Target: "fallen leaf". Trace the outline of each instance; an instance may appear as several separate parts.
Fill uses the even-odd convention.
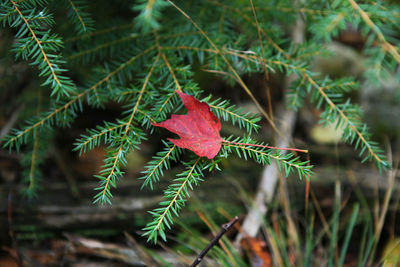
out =
[[[170,119],[159,123],[153,123],[154,126],[161,127],[166,129],[178,135],[180,139],[168,139],[180,148],[188,149],[192,151],[197,155],[201,157],[206,157],[210,159],[214,158],[218,153],[221,147],[222,139],[219,133],[221,126],[219,119],[212,113],[208,104],[201,102],[192,96],[186,94],[178,91],[176,91],[180,97],[184,105],[189,112],[185,115],[179,115],[173,114]]]
[[[255,237],[245,237],[245,238],[241,240],[241,244],[242,248],[246,251],[249,257],[251,264],[252,267],[269,267],[273,266],[271,254],[268,252],[266,242]]]

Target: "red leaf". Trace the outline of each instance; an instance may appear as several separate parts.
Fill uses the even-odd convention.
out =
[[[162,127],[170,131],[179,135],[180,139],[168,139],[173,143],[179,147],[191,150],[200,157],[206,157],[210,159],[214,158],[218,153],[221,147],[222,139],[219,133],[221,126],[219,119],[212,113],[208,104],[201,102],[195,98],[182,92],[176,91],[179,95],[184,105],[188,111],[187,115],[172,115],[171,119],[158,123],[154,123],[153,126]]]

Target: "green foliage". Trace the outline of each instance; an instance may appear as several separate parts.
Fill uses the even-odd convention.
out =
[[[90,15],[86,10],[88,6],[86,2],[84,1],[79,1],[65,0],[68,11],[68,16],[71,21],[74,25],[75,27],[75,31],[79,34],[81,34],[91,32],[94,30],[93,25],[94,27],[94,22]]]
[[[1,12],[0,17],[3,27],[7,24],[11,27],[17,30],[15,35],[16,39],[12,49],[15,53],[17,58],[21,58],[24,60],[32,60],[31,64],[37,66],[40,72],[39,77],[44,77],[45,80],[41,86],[50,86],[53,90],[51,95],[56,95],[58,98],[65,95],[70,95],[76,91],[76,87],[71,79],[63,75],[67,70],[60,66],[66,62],[58,52],[63,46],[62,38],[56,34],[51,33],[51,28],[54,23],[53,15],[43,6],[47,5],[47,1],[2,1],[0,8]]]
[[[195,79],[194,71],[197,65],[222,77],[232,84],[237,84],[256,101],[243,79],[245,75],[266,71],[297,76],[285,98],[289,107],[298,110],[310,102],[321,111],[321,123],[335,122],[344,129],[343,139],[360,151],[361,161],[372,160],[380,170],[389,167],[383,152],[373,140],[367,126],[362,121],[362,112],[360,107],[348,99],[349,93],[359,90],[360,86],[354,78],[340,78],[324,77],[313,72],[312,64],[315,56],[325,54],[324,41],[334,39],[348,24],[360,30],[366,39],[364,52],[367,58],[366,79],[385,79],[385,75],[393,73],[400,60],[397,40],[389,36],[397,29],[398,7],[365,1],[362,5],[352,1],[313,1],[294,7],[292,1],[254,1],[258,24],[258,29],[248,1],[181,1],[143,0],[133,3],[122,1],[110,8],[110,1],[63,1],[64,5],[48,0],[29,0],[23,1],[1,0],[0,21],[16,37],[11,48],[17,59],[26,61],[35,68],[41,87],[45,89],[48,106],[18,129],[13,129],[5,139],[5,147],[26,151],[31,165],[36,167],[41,161],[29,155],[44,157],[45,146],[40,147],[34,144],[45,142],[44,135],[57,127],[68,127],[86,107],[101,108],[110,103],[118,103],[123,111],[118,118],[88,130],[75,142],[75,150],[84,153],[98,146],[104,146],[107,152],[101,172],[96,176],[99,180],[94,202],[102,204],[111,203],[112,194],[111,190],[122,176],[128,152],[139,147],[154,130],[151,123],[165,120],[173,113],[181,112],[183,107],[175,90],[183,91],[205,101],[220,119],[238,126],[250,134],[258,129],[259,118],[231,104],[226,99],[217,99],[210,95],[205,98]],[[262,164],[270,164],[273,160],[285,173],[296,172],[300,178],[309,178],[312,166],[292,154],[283,154],[276,150],[225,143],[215,160],[193,158],[193,154],[164,141],[165,149],[156,154],[143,170],[143,185],[153,188],[165,171],[171,168],[171,162],[176,162],[186,167],[164,192],[165,201],[160,203],[160,207],[152,211],[153,220],[144,228],[149,240],[156,241],[158,236],[165,240],[165,230],[171,227],[173,219],[184,206],[191,190],[203,180],[204,170],[219,170],[218,163],[232,154]],[[302,44],[291,43],[287,38],[287,30],[300,14],[305,19],[309,38]],[[236,141],[259,144],[249,137],[241,138],[236,137]],[[116,10],[126,10],[117,18],[111,13]],[[37,183],[27,190],[34,194]],[[68,14],[54,18],[53,14]],[[70,26],[55,27],[65,23]]]

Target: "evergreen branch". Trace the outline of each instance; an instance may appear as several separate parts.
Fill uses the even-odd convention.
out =
[[[58,114],[62,111],[66,111],[69,107],[74,105],[82,96],[87,95],[85,94],[89,91],[86,91],[79,94],[71,100],[62,106],[55,109],[47,115],[31,125],[27,127],[23,130],[21,131],[17,131],[16,135],[8,139],[4,146],[9,148],[12,149],[14,145],[14,143],[18,151],[20,145],[27,141],[21,140],[24,136],[26,136],[31,132],[35,130],[39,127],[41,127],[45,125],[48,121],[50,121]]]
[[[227,140],[222,140],[222,143],[225,143],[233,145],[245,146],[258,147],[270,149],[277,150],[293,151],[305,153],[308,153],[308,150],[292,148],[280,147],[276,147],[267,145],[255,144],[251,143],[235,142]]]
[[[365,149],[366,148],[371,158],[373,158],[377,164],[378,168],[387,168],[389,165],[385,160],[383,155],[379,153],[382,151],[371,141],[367,140],[366,136],[369,135],[366,131],[366,126],[356,127],[357,123],[350,120],[350,119],[327,95],[322,88],[322,87],[317,84],[305,68],[293,68],[298,71],[301,76],[305,76],[311,85],[318,89],[321,94],[330,107],[337,112],[346,123],[349,127],[350,131],[355,134],[358,138],[357,137],[356,147],[361,143],[362,147],[361,154],[364,153]],[[235,53],[239,57],[256,59],[261,64],[263,64],[263,59],[258,58],[258,56],[254,55],[242,55],[232,51],[228,51],[228,53]],[[270,39],[269,43],[272,43],[277,50],[284,55],[288,59],[292,58],[288,54],[275,43]],[[356,139],[351,135],[343,138],[351,143]],[[261,33],[266,36],[266,33],[260,28]],[[368,159],[369,157],[365,157],[364,160]],[[275,62],[273,63],[280,64],[279,62]]]
[[[123,152],[125,149],[126,142],[122,141],[119,146],[116,152],[112,158],[112,164],[111,168],[104,169],[109,173],[106,178],[102,179],[100,188],[101,192],[95,195],[95,203],[100,201],[101,204],[105,204],[105,202],[110,203],[109,196],[113,196],[110,193],[110,184],[115,186],[114,178],[120,174],[119,167],[119,163],[122,159]],[[161,54],[158,54],[151,67],[146,77],[139,95],[132,112],[126,125],[125,132],[123,138],[127,139],[128,134],[131,129],[131,126],[135,115],[138,109],[138,107],[148,83],[157,63],[158,63]],[[106,164],[105,167],[109,167]]]
[[[101,126],[97,126],[96,129],[92,129],[88,130],[88,135],[82,135],[80,139],[79,138],[75,144],[74,143],[75,146],[74,151],[79,150],[79,154],[85,153],[89,150],[93,149],[96,146],[100,146],[101,142],[106,143],[108,139],[110,139],[114,131],[121,128],[126,127],[126,124],[119,124],[109,123],[105,122],[105,127]]]
[[[331,33],[330,32],[343,22],[346,16],[346,14],[341,12],[337,14],[336,14],[334,18],[325,30],[325,32]]]
[[[153,189],[153,183],[159,182],[159,175],[163,175],[163,167],[167,170],[170,168],[170,164],[171,160],[176,161],[178,160],[178,157],[181,151],[176,145],[170,146],[166,143],[164,143],[166,147],[163,151],[157,153],[152,159],[145,167],[145,170],[141,173],[146,174],[142,177],[138,179],[144,179],[141,189],[142,189],[148,185],[152,191]]]
[[[153,46],[136,55],[132,57],[127,61],[120,65],[113,71],[108,73],[108,75],[89,88],[75,96],[65,104],[53,110],[43,117],[38,121],[27,127],[21,131],[16,131],[17,134],[14,136],[10,136],[4,146],[7,147],[12,148],[15,143],[16,148],[19,149],[19,146],[24,142],[25,142],[22,138],[36,128],[44,126],[46,123],[51,122],[62,110],[65,114],[71,106],[73,112],[76,107],[76,103],[83,97],[88,95],[91,91],[95,91],[101,85],[106,82],[110,79],[120,71],[133,62],[144,55],[155,49],[155,46]]]
[[[139,11],[140,13],[135,19],[136,25],[141,28],[142,31],[147,32],[151,30],[156,30],[160,28],[158,21],[161,17],[161,10],[167,5],[164,1],[160,0],[141,0],[132,8],[136,11]]]
[[[369,135],[366,131],[366,126],[357,127],[358,124],[350,119],[329,97],[324,91],[324,87],[319,86],[315,80],[311,77],[310,73],[301,69],[299,70],[303,77],[305,77],[312,86],[317,89],[323,98],[327,103],[330,106],[331,110],[335,110],[346,123],[345,123],[349,128],[351,132],[358,136],[358,140],[356,143],[356,148],[361,141],[362,148],[361,153],[362,155],[367,147],[370,157],[373,158],[377,164],[378,168],[386,168],[390,166],[385,160],[384,155],[380,154],[381,150],[371,141],[367,140],[367,135]],[[348,141],[352,144],[355,139],[351,134],[343,138]],[[290,60],[290,56],[284,52],[283,50],[279,48],[279,51],[283,51],[286,57]],[[369,157],[366,157],[364,160],[368,159]]]
[[[153,216],[153,221],[148,223],[144,229],[142,229],[146,232],[142,236],[148,236],[148,241],[153,241],[155,244],[157,241],[157,237],[160,236],[164,241],[166,240],[165,231],[165,225],[169,228],[172,226],[169,226],[173,223],[172,218],[172,214],[178,215],[178,213],[185,204],[186,200],[184,199],[189,196],[188,187],[192,188],[193,183],[197,185],[200,181],[202,181],[201,177],[202,175],[201,168],[198,166],[201,158],[199,157],[190,167],[189,169],[182,173],[175,179],[173,184],[169,185],[168,189],[164,193],[164,198],[167,200],[160,203],[163,207],[157,208],[150,212]]]
[[[44,85],[50,84],[53,90],[52,95],[57,93],[57,97],[59,97],[61,93],[67,96],[74,92],[77,88],[69,78],[63,77],[59,74],[66,71],[64,69],[60,69],[58,66],[59,63],[64,63],[57,56],[51,55],[47,53],[46,49],[46,45],[53,41],[54,45],[53,47],[47,47],[47,50],[51,51],[62,45],[61,40],[55,39],[46,32],[41,38],[37,35],[30,22],[24,15],[18,6],[18,3],[13,0],[10,0],[15,10],[23,21],[32,38],[31,40],[27,39],[25,40],[26,42],[25,46],[26,48],[29,44],[32,39],[36,44],[35,46],[30,46],[31,51],[26,53],[30,56],[36,57],[34,64],[38,65],[41,72],[39,76],[51,74],[43,84]],[[27,32],[20,30],[17,36],[21,37]],[[39,48],[39,51],[34,51]],[[43,59],[42,63],[41,61],[42,57]]]
[[[295,157],[294,155],[290,153],[283,155],[273,149],[266,149],[264,144],[260,144],[261,147],[250,147],[247,145],[241,145],[223,142],[223,147],[229,149],[230,152],[233,147],[233,151],[241,158],[243,157],[246,161],[248,157],[254,159],[258,163],[265,165],[271,164],[271,159],[274,159],[280,169],[282,169],[285,171],[285,175],[288,176],[295,168],[301,180],[304,176],[307,180],[311,176],[312,172],[312,167],[308,161],[299,161],[299,157]],[[253,143],[255,142],[248,138],[243,141],[243,143]]]
[[[384,51],[388,51],[393,57],[397,62],[399,65],[400,63],[400,55],[398,51],[397,52],[397,48],[388,42],[387,42],[385,37],[379,29],[373,22],[365,11],[362,9],[360,7],[354,0],[348,0],[353,9],[354,9],[359,13],[361,17],[364,21],[376,35],[377,36],[379,41],[382,43],[382,47]]]
[[[143,111],[143,110],[138,109],[137,112],[141,114],[145,117],[152,123],[156,123],[156,122],[148,113]]]
[[[376,162],[379,168],[383,167],[384,169],[390,166],[386,161],[384,155],[380,154],[381,150],[377,147],[369,140],[367,140],[366,125],[358,125],[361,124],[353,120],[349,116],[345,114],[344,108],[349,105],[347,103],[339,107],[325,91],[309,76],[307,76],[307,79],[312,86],[318,90],[318,92],[324,100],[329,106],[329,110],[327,116],[335,114],[339,114],[341,120],[343,120],[346,127],[349,131],[348,135],[343,137],[346,140],[352,144],[357,138],[356,145],[356,149],[360,144],[362,148],[360,155],[362,155],[366,148],[369,154],[364,160],[370,157]],[[328,117],[331,122],[333,120]]]
[[[75,4],[72,0],[68,0],[68,2],[71,8],[70,7],[70,11],[68,14],[69,16],[72,20],[76,27],[75,28],[77,32],[81,34],[84,33],[92,31],[94,22],[91,18],[88,13],[83,10],[86,8],[86,3],[77,0]]]
[[[31,157],[31,164],[29,174],[29,185],[27,191],[28,192],[30,192],[29,197],[33,195],[35,191],[35,171],[37,167],[37,159],[39,147],[39,134],[37,130],[35,130],[33,136],[33,147]],[[41,108],[42,97],[41,95],[41,91],[39,88],[38,94],[38,98],[37,113],[39,113]]]
[[[225,5],[221,3],[216,1],[208,0],[214,4],[218,5],[231,10],[248,22],[254,26],[257,27],[256,23],[253,20],[253,19],[246,15],[241,8],[236,8],[231,5]],[[281,48],[268,34],[267,35],[263,29],[264,28],[259,28],[260,32],[262,33],[264,37],[266,37],[268,42],[280,53],[287,57],[286,52],[286,51]]]
[[[209,101],[211,97],[211,95],[201,101],[206,102],[215,113],[218,117],[223,119],[226,121],[230,120],[233,125],[238,124],[240,128],[245,128],[250,134],[252,130],[256,131],[261,127],[256,123],[260,121],[260,117],[253,115],[249,113],[244,113],[242,108],[237,108],[233,105],[230,105],[229,101],[225,100],[217,99],[213,101]]]
[[[41,132],[35,129],[32,142],[29,143],[27,147],[28,149],[23,155],[21,160],[21,164],[24,168],[21,175],[23,182],[26,186],[22,187],[21,193],[29,199],[33,198],[37,196],[37,191],[40,190],[40,181],[42,174],[39,168],[45,158],[49,143],[52,131]]]
[[[176,93],[174,90],[173,92],[171,92],[162,104],[159,109],[158,111],[160,114],[163,110],[168,104]]]
[[[220,52],[213,49],[185,46],[162,46],[162,50],[188,50],[206,52],[216,54],[222,53],[227,55],[245,59],[245,60],[260,64],[263,64],[263,59],[258,56],[254,55],[250,55],[238,53],[238,51],[226,50],[221,49]],[[308,70],[301,63],[297,64],[294,64],[280,60],[271,60],[265,59],[266,67],[271,69],[271,65],[275,65],[279,67],[282,67],[290,72],[294,71],[301,72],[305,72]],[[241,83],[233,73],[232,75],[233,79],[239,83]]]
[[[145,81],[141,90],[139,93],[139,96],[137,101],[133,110],[129,121],[129,126],[133,120],[135,114],[138,109],[139,105],[140,102],[146,89],[150,78],[153,73],[154,69],[160,58],[160,54],[158,54],[151,68],[146,77]],[[127,131],[129,130],[128,128]]]

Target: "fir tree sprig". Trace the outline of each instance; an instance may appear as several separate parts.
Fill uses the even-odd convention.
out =
[[[86,11],[85,11],[88,7],[88,5],[86,1],[78,0],[80,1],[74,0],[76,1],[70,0],[65,0],[68,8],[68,16],[71,20],[75,27],[75,31],[79,34],[82,34],[92,32],[94,29],[94,22],[90,14]]]
[[[383,51],[387,51],[397,62],[399,65],[400,63],[400,55],[397,47],[389,43],[386,39],[382,32],[379,28],[371,19],[367,13],[353,0],[348,0],[348,1],[354,10],[355,9],[359,14],[362,19],[371,30],[376,34],[377,38],[381,44]]]
[[[159,29],[160,25],[158,21],[161,17],[161,12],[163,8],[168,5],[164,1],[160,0],[141,0],[133,6],[133,10],[141,12],[135,19],[138,28],[145,32],[155,29]]]
[[[91,129],[87,130],[87,134],[81,135],[81,138],[76,141],[74,150],[79,152],[80,155],[101,145],[101,144],[105,144],[109,141],[107,140],[120,133],[116,132],[127,126],[124,124],[119,124],[111,122],[104,122],[104,126],[99,126],[101,125],[96,126],[96,129]]]
[[[239,158],[243,158],[245,160],[252,159],[256,162],[263,165],[270,165],[272,160],[276,162],[279,168],[279,169],[283,170],[286,176],[295,171],[298,175],[300,179],[304,178],[309,179],[312,174],[312,165],[310,165],[308,161],[300,161],[299,157],[294,156],[292,153],[282,154],[279,150],[262,147],[267,145],[263,143],[258,143],[248,137],[245,138],[237,138],[229,142],[223,142],[223,148],[225,152],[223,150],[222,154],[227,153],[235,153]],[[257,146],[234,144],[236,143],[240,143],[253,144]],[[232,139],[228,138],[227,140]]]
[[[225,121],[231,121],[233,125],[237,125],[241,128],[245,129],[249,134],[253,131],[257,131],[260,127],[257,123],[260,121],[260,117],[255,115],[248,112],[244,112],[243,108],[239,108],[234,106],[235,105],[230,105],[229,101],[227,100],[216,99],[211,101],[211,95],[208,96],[202,100],[202,101],[207,103],[216,115],[221,119]]]
[[[120,165],[126,165],[126,154],[132,149],[138,149],[138,146],[145,137],[142,130],[133,126],[135,116],[138,109],[144,93],[148,86],[151,77],[155,69],[160,58],[159,54],[155,59],[143,83],[143,85],[137,97],[136,102],[128,106],[128,110],[129,116],[119,123],[124,123],[125,129],[117,137],[113,136],[113,140],[111,140],[111,148],[104,161],[105,163],[102,167],[102,171],[96,177],[100,179],[100,184],[98,188],[95,189],[99,191],[94,197],[94,203],[98,202],[102,205],[107,203],[111,204],[110,198],[112,197],[110,189],[112,187],[116,187],[116,180],[124,174],[120,169]]]
[[[349,100],[345,101],[342,94],[336,90],[324,90],[322,86],[319,86],[309,75],[306,80],[316,89],[313,93],[313,100],[317,103],[317,107],[321,107],[323,100],[326,104],[323,112],[321,115],[321,121],[325,123],[337,121],[336,127],[344,127],[343,139],[350,144],[354,144],[356,149],[360,147],[360,157],[364,157],[363,162],[370,159],[374,161],[379,169],[386,169],[390,167],[382,150],[375,142],[370,139],[370,134],[368,128],[365,123],[362,123],[362,114],[359,106],[350,104]]]
[[[152,216],[153,220],[147,224],[144,229],[145,233],[143,235],[148,237],[148,241],[152,241],[156,244],[158,236],[162,238],[165,242],[166,238],[165,232],[166,228],[170,229],[173,222],[173,215],[178,216],[179,211],[185,206],[186,200],[189,196],[189,189],[192,190],[194,185],[198,185],[203,179],[203,174],[202,170],[205,169],[205,166],[200,157],[195,160],[182,164],[188,169],[177,175],[177,176],[164,192],[164,201],[160,203],[161,207],[155,209],[149,212]]]
[[[76,92],[76,86],[70,78],[64,75],[67,70],[61,66],[66,63],[58,52],[63,47],[63,43],[60,37],[46,29],[54,24],[53,16],[43,7],[39,12],[36,1],[17,1],[11,0],[3,4],[1,9],[3,10],[0,14],[0,21],[3,21],[3,25],[6,23],[15,28],[19,28],[16,34],[17,41],[14,45],[13,49],[17,56],[25,60],[29,59],[33,60],[32,64],[37,65],[40,72],[39,76],[44,76],[45,80],[42,85],[49,85],[52,89],[51,95],[55,95],[58,99],[62,96],[69,96]],[[43,1],[38,5],[42,6],[48,3]]]
[[[147,186],[153,190],[153,185],[159,181],[159,176],[163,176],[163,169],[168,170],[171,166],[171,161],[177,162],[181,153],[181,149],[175,145],[171,145],[171,144],[164,141],[163,142],[165,146],[164,150],[157,153],[153,157],[151,161],[147,163],[143,172],[144,176],[138,179],[143,179],[142,189]]]

